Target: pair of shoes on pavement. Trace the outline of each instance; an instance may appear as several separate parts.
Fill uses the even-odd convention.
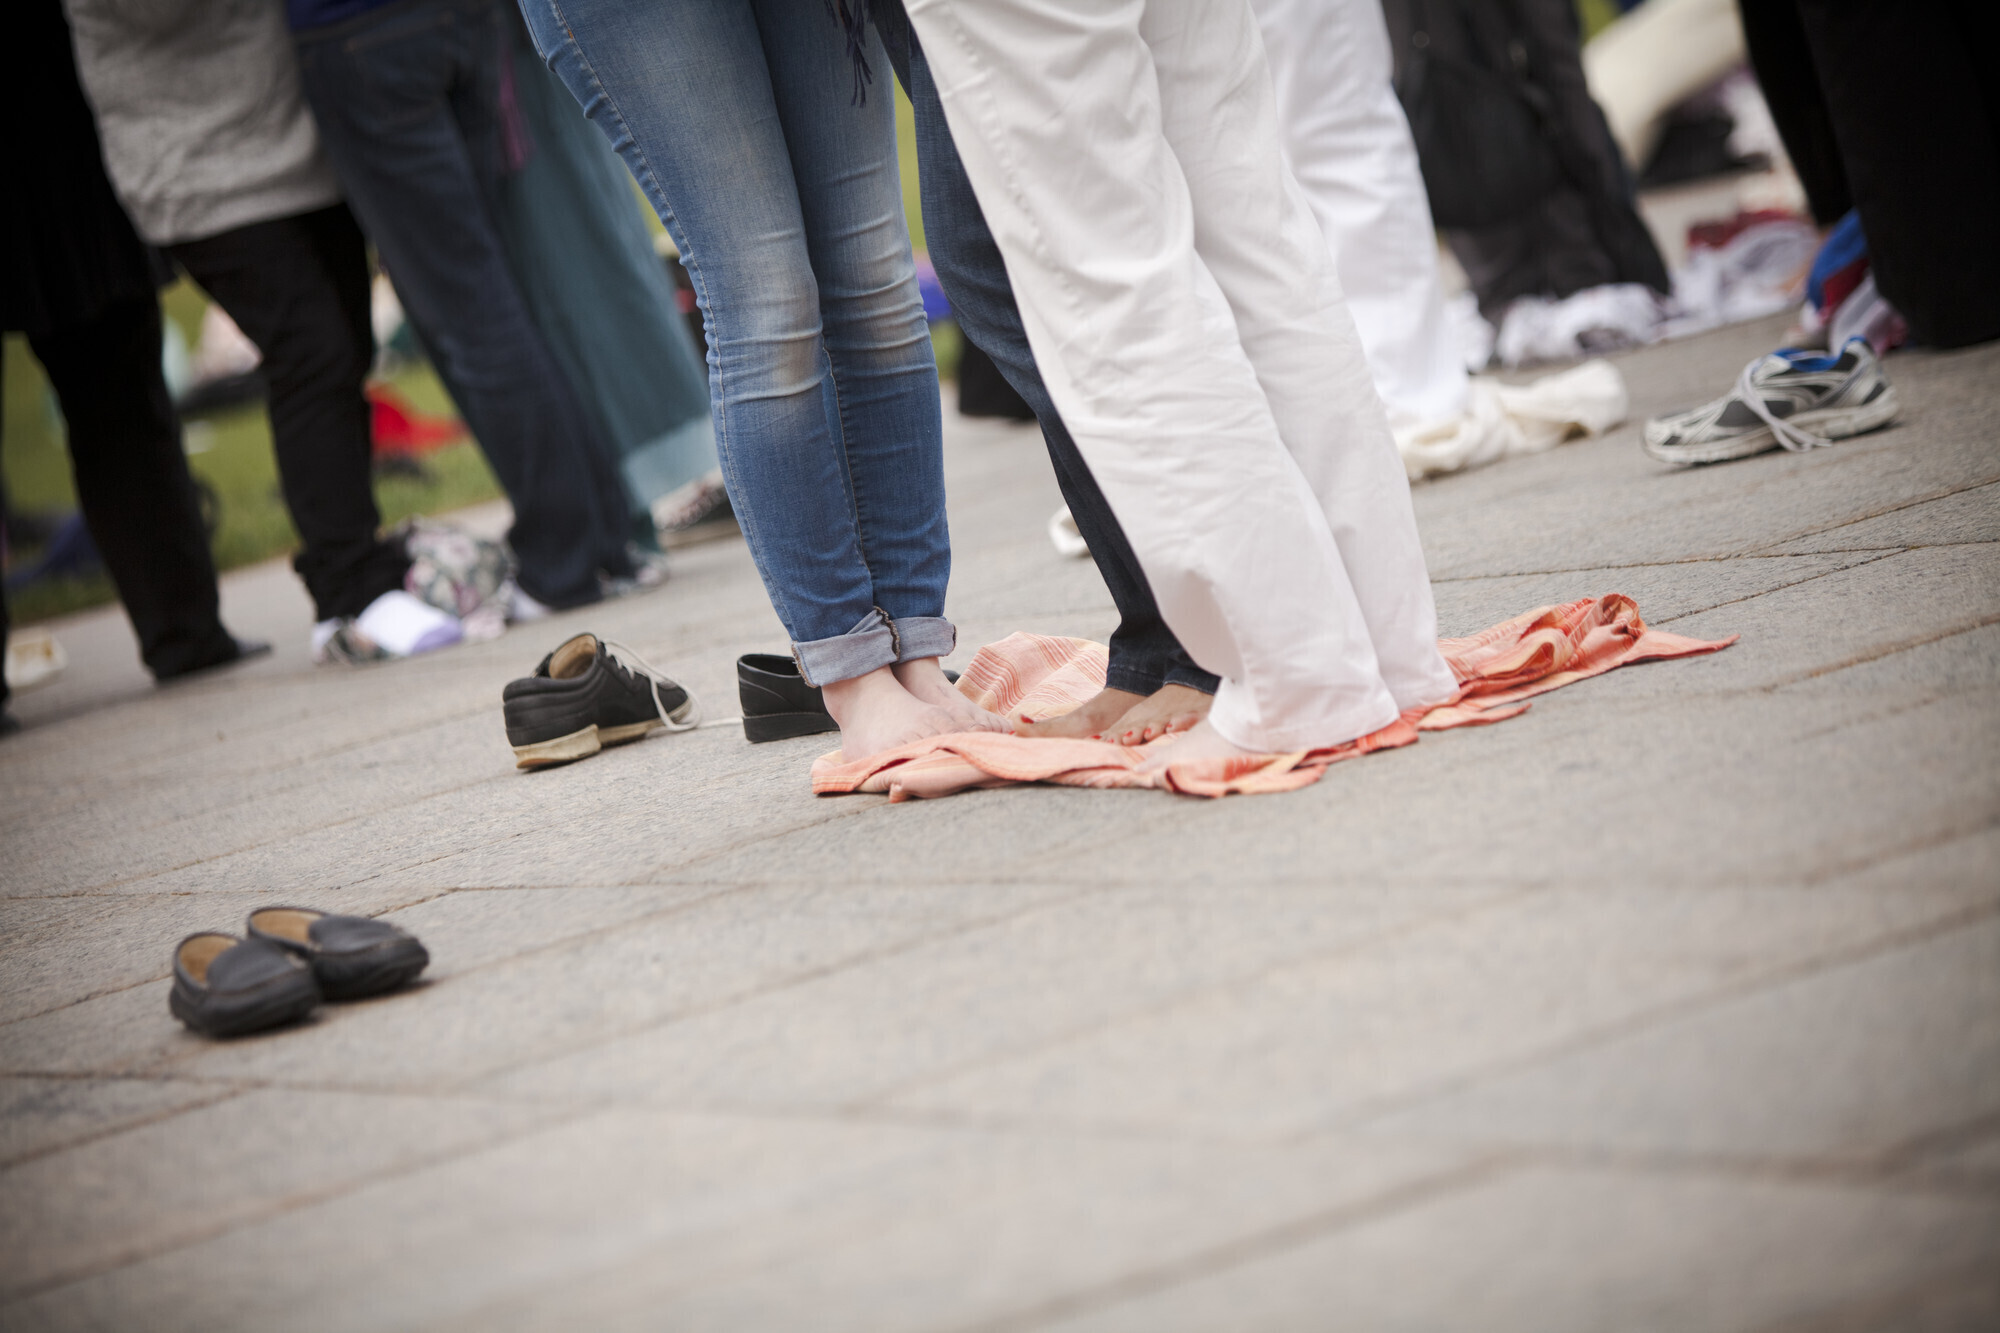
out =
[[[655,730],[686,731],[697,725],[697,705],[689,693],[626,646],[585,633],[570,638],[545,657],[531,676],[512,681],[502,690],[505,730],[519,769],[532,769],[564,764],[596,754],[606,746],[638,740]]]
[[[426,967],[430,956],[417,938],[386,922],[295,907],[265,907],[249,914],[244,938],[221,932],[198,932],[183,939],[175,949],[170,1012],[192,1030],[215,1037],[240,1035],[298,1021],[326,1000],[349,1000],[384,993],[407,985]]]
[[[1733,460],[1779,449],[1802,451],[1885,427],[1899,416],[1900,402],[1869,342],[1854,337],[1835,355],[1786,348],[1747,364],[1732,393],[1705,406],[1647,421],[1642,444],[1649,455],[1670,463],[1699,464]]]

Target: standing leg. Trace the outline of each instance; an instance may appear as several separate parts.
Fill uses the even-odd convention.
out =
[[[2000,208],[2000,101],[1987,44],[1979,40],[1993,22],[1990,5],[1966,2],[1919,5],[1885,0],[1833,4],[1826,0],[1796,0],[1867,242],[1876,281],[1884,297],[1906,317],[1916,341],[1949,348],[2000,337],[2000,254],[1991,242]]]
[[[1850,189],[1826,106],[1825,94],[1815,68],[1796,0],[1738,0],[1746,44],[1754,74],[1792,164],[1804,188],[1814,220],[1823,228],[1833,226],[1853,206]]]
[[[961,154],[1012,276],[1038,363],[1056,404],[1127,532],[1167,620],[1197,661],[1224,677],[1209,722],[1218,736],[1242,749],[1282,753],[1340,743],[1387,726],[1398,715],[1326,514],[1282,436],[1229,300],[1197,247],[1193,181],[1165,137],[1162,75],[1148,46],[1150,14],[1143,0],[1096,6],[1088,14],[1058,0],[930,0],[909,5]],[[1249,199],[1236,211],[1245,246],[1277,249],[1308,299],[1294,303],[1294,334],[1320,352],[1314,372],[1340,390],[1336,412],[1367,378],[1333,283],[1325,246],[1301,199],[1295,212],[1259,212]],[[1246,1],[1189,0],[1182,6],[1222,48],[1213,69],[1234,74],[1239,97],[1261,94],[1270,160],[1279,153],[1260,48]],[[1397,467],[1377,403],[1372,422]]]
[[[401,588],[409,559],[396,545],[378,538],[380,519],[372,490],[370,408],[362,389],[374,353],[368,314],[368,275],[363,237],[344,204],[308,214],[264,222],[172,247],[176,258],[258,347],[269,386],[268,409],[285,502],[304,545],[293,563],[314,599],[317,620],[355,617],[380,595]]]
[[[146,299],[112,304],[88,322],[30,340],[62,403],[79,504],[137,635],[143,660],[156,678],[165,679],[236,659],[241,649],[219,622],[216,574],[168,392],[160,368],[161,325],[157,302]]]
[[[922,46],[913,40],[898,0],[879,0],[873,12],[914,106],[925,226],[933,261],[964,336],[991,356],[1003,375],[1038,416],[1061,492],[1119,611],[1120,621],[1110,640],[1105,698],[1091,701],[1072,715],[1046,723],[1033,734],[1090,734],[1110,727],[1140,700],[1172,685],[1184,695],[1213,695],[1219,679],[1195,664],[1164,621],[1129,542],[1050,399],[1035,361],[999,248],[994,241],[955,146]],[[1178,705],[1206,711],[1201,701],[1182,697]]]
[[[1434,230],[1411,132],[1392,85],[1389,40],[1380,0],[1252,0],[1270,66],[1286,160],[1307,198],[1331,249],[1336,271],[1374,379],[1392,422],[1400,426],[1459,416],[1469,405],[1469,379],[1444,319]]]
[[[790,161],[809,262],[817,283],[821,333],[837,407],[837,427],[874,599],[896,626],[902,662],[949,653],[956,634],[942,618],[950,565],[937,376],[907,231],[895,150],[894,102],[885,87],[854,106],[850,56],[818,0],[753,0],[778,122]],[[868,55],[878,69],[888,62],[871,28]]]
[[[1400,710],[1442,702],[1458,687],[1437,649],[1434,602],[1414,518],[1407,478],[1311,207],[1282,160],[1275,102],[1263,65],[1261,38],[1243,0],[1211,0],[1207,3],[1150,3],[1141,27],[1159,74],[1165,136],[1189,182],[1197,252],[1220,285],[1283,441],[1304,471],[1327,518],[1385,681]],[[1268,229],[1243,225],[1245,216],[1272,220]]]
[[[489,215],[481,180],[499,167],[475,162],[450,100],[460,76],[461,10],[481,7],[433,0],[372,11],[360,30],[352,22],[300,34],[300,75],[326,147],[353,209],[391,273],[406,307],[516,509],[511,539],[526,592],[558,608],[595,601],[607,546],[623,541],[622,515],[602,514],[587,458],[587,420],[527,313]]]

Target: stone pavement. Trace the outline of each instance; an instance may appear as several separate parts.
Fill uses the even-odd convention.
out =
[[[60,624],[71,673],[17,704],[29,728],[0,751],[0,1328],[900,1330],[1960,1330],[2000,1324],[2000,455],[2000,347],[1893,358],[1906,424],[1830,450],[1676,473],[1639,453],[1635,430],[1417,488],[1446,633],[1578,595],[1628,591],[1656,625],[1743,642],[1714,658],[1628,669],[1541,699],[1525,717],[1338,766],[1303,793],[1207,803],[1152,793],[1017,789],[912,804],[808,794],[817,738],[750,748],[727,726],[656,738],[542,775],[515,773],[499,727],[498,690],[565,635],[586,628],[631,642],[728,716],[735,655],[784,645],[740,542],[687,549],[667,589],[418,661],[353,671],[309,667],[306,604],[281,566],[226,580],[232,625],[278,641],[274,657],[201,683],[150,689],[114,613]],[[286,901],[391,916],[431,945],[429,984],[275,1034],[218,1045],[181,1032],[166,1010],[168,949],[181,934]],[[948,448],[958,569],[951,602],[968,648],[1017,628],[1103,636],[1112,615],[1091,567],[1057,558],[1041,532],[1057,494],[1032,430],[954,423]],[[1773,320],[1623,357],[1638,416],[1710,397],[1783,328]]]

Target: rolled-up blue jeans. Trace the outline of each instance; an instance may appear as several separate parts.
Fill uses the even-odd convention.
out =
[[[950,562],[936,373],[901,204],[891,89],[886,77],[858,103],[845,37],[820,0],[704,0],[700,4],[605,0],[521,0],[537,49],[620,154],[678,245],[702,311],[718,451],[735,511],[806,680],[821,685],[952,649],[956,632],[942,614]],[[886,76],[887,58],[870,30],[866,55]]]

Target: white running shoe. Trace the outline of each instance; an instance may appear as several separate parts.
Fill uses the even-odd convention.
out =
[[[416,655],[460,643],[465,636],[458,618],[401,589],[380,594],[357,618],[319,621],[312,631],[311,643],[315,662],[357,663]]]
[[[1785,348],[1747,364],[1733,393],[1705,406],[1647,421],[1644,432],[1645,452],[1666,462],[1693,464],[1733,460],[1782,448],[1797,451],[1829,445],[1835,440],[1869,432],[1890,424],[1900,414],[1897,395],[1868,342],[1856,337],[1833,356]]]

